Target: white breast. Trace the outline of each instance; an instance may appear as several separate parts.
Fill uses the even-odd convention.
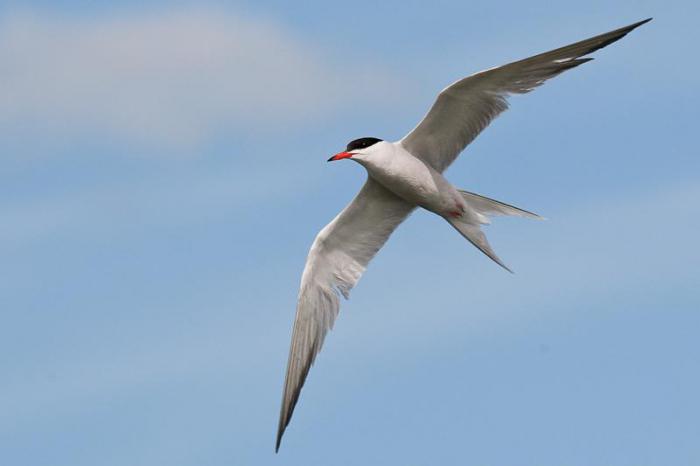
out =
[[[438,172],[423,161],[413,156],[397,143],[388,143],[385,149],[364,163],[370,175],[388,189],[405,200],[439,214],[444,215],[451,211],[464,209],[462,198],[454,187]]]

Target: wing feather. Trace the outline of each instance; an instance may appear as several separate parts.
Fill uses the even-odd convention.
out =
[[[402,145],[411,153],[428,163],[439,172],[444,171],[456,158],[463,149],[497,116],[508,108],[507,97],[511,94],[521,94],[526,93],[541,85],[547,80],[567,70],[592,60],[592,58],[581,58],[620,39],[637,27],[651,20],[649,19],[563,47],[495,68],[483,71],[462,79],[449,86],[442,91],[425,117],[412,131],[401,140]]]
[[[277,452],[284,431],[290,420],[308,372],[322,346],[326,334],[332,327],[339,312],[339,294],[347,298],[350,291],[360,278],[369,262],[384,244],[395,229],[411,212],[416,207],[399,198],[369,177],[366,183],[352,202],[318,234],[310,250],[302,277],[284,387],[276,444]]]

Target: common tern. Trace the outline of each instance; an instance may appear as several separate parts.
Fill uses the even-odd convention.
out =
[[[468,76],[443,89],[422,121],[402,139],[396,142],[389,142],[373,137],[365,137],[351,141],[343,151],[332,156],[329,161],[348,159],[363,165],[368,173],[368,179],[355,198],[327,225],[318,233],[310,249],[301,280],[281,407],[275,451],[279,450],[282,435],[289,423],[307,374],[339,312],[340,295],[347,299],[370,261],[397,227],[417,208],[421,207],[442,217],[465,238],[496,263],[510,271],[492,250],[481,228],[493,216],[501,215],[539,218],[536,214],[478,194],[457,189],[441,174],[493,119],[508,108],[507,96],[528,93],[554,76],[592,60],[584,57],[620,39],[637,27],[652,19],[648,19],[570,45]]]

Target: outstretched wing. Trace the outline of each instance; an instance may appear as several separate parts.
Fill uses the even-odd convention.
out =
[[[521,94],[529,92],[542,84],[548,79],[588,61],[593,58],[581,58],[620,39],[637,27],[651,20],[651,18],[601,35],[499,67],[480,72],[460,80],[446,88],[441,92],[425,117],[412,131],[401,140],[401,144],[413,155],[420,158],[440,172],[444,171],[455,159],[462,150],[497,116],[508,108],[506,98],[513,93]]]
[[[318,234],[310,250],[302,277],[293,331],[282,401],[276,445],[277,452],[284,431],[289,422],[308,372],[322,346],[326,334],[331,329],[339,311],[339,294],[348,297],[350,291],[360,278],[367,265],[395,229],[411,212],[415,207],[399,198],[369,177],[366,183],[352,202]]]

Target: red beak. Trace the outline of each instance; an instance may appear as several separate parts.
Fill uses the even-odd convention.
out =
[[[346,158],[351,158],[353,154],[348,152],[339,152],[327,160],[329,161],[327,162],[340,160]]]

